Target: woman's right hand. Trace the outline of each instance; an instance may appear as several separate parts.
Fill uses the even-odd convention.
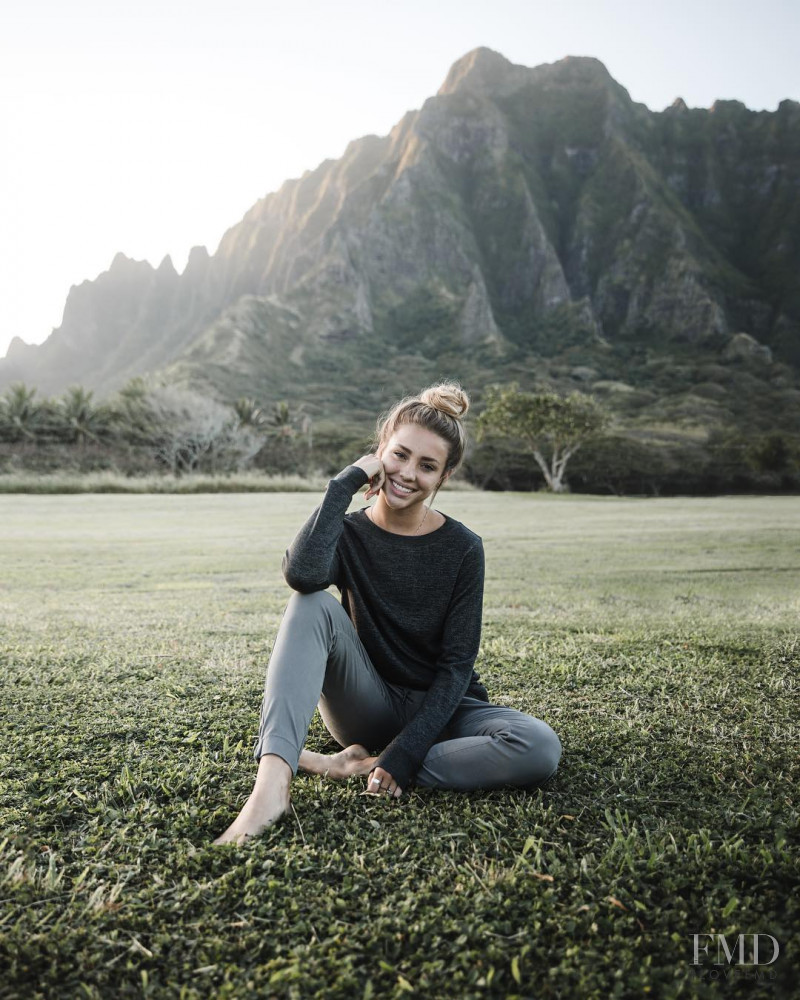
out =
[[[365,499],[369,499],[378,494],[385,481],[385,472],[383,464],[376,454],[369,454],[362,457],[352,464],[363,469],[369,477],[368,489],[365,495]]]

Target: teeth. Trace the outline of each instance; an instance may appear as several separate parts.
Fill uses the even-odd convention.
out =
[[[389,480],[395,488],[404,493],[409,493],[414,491],[411,488],[405,487],[393,480]]]

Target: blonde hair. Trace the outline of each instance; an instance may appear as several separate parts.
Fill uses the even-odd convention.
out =
[[[462,461],[466,443],[466,434],[461,418],[467,413],[470,399],[457,383],[448,383],[435,384],[423,390],[418,395],[404,398],[378,420],[375,449],[386,443],[398,427],[404,424],[417,424],[435,433],[448,443],[448,456],[445,467],[445,474],[454,471]]]

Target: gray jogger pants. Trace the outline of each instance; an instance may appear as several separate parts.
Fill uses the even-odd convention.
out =
[[[268,667],[255,760],[266,754],[277,754],[296,772],[299,758],[315,708],[319,708],[325,727],[342,747],[359,742],[372,751],[385,748],[415,714],[426,693],[388,683],[378,674],[342,605],[333,595],[323,591],[310,594],[294,593],[287,604]],[[431,746],[415,779],[419,786],[456,789],[490,789],[508,785],[526,787],[541,784],[554,774],[562,751],[556,733],[545,722],[510,708],[495,706],[466,695],[437,743]]]

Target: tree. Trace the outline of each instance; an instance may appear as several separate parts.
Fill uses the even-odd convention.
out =
[[[286,400],[274,402],[271,413],[264,418],[268,428],[268,432],[271,437],[287,439],[295,438],[298,432],[305,436],[309,451],[313,446],[313,419],[306,411],[303,403],[292,407]]]
[[[296,415],[292,410],[287,401],[277,401],[273,406],[271,414],[267,418],[271,436],[282,438],[289,438],[294,437],[296,431],[294,426]]]
[[[145,382],[140,376],[129,380],[112,398],[109,405],[111,427],[116,437],[132,445],[151,444],[157,433],[158,419],[149,397],[149,391]]]
[[[68,440],[83,448],[88,440],[97,441],[108,426],[108,412],[106,408],[96,406],[93,401],[93,392],[80,386],[72,386],[58,402],[57,411],[66,430]]]
[[[504,437],[518,440],[524,449],[532,454],[544,477],[549,489],[555,493],[567,491],[565,475],[568,462],[578,449],[606,426],[608,417],[593,398],[576,392],[564,397],[554,393],[531,393],[520,391],[516,383],[505,388],[491,387],[487,394],[487,405],[478,420],[478,437]]]
[[[758,472],[780,473],[789,470],[795,456],[795,449],[792,437],[779,431],[773,431],[749,441],[746,451],[746,459]]]
[[[239,429],[257,433],[260,439],[260,446],[252,461],[255,467],[277,474],[283,473],[300,474],[308,470],[313,444],[313,421],[303,404],[294,404],[281,399],[260,407],[252,399],[242,398],[234,406],[239,422]]]
[[[10,386],[0,401],[0,428],[2,435],[11,441],[34,440],[36,436],[36,431],[41,419],[42,405],[36,398],[36,389],[27,387],[22,383],[15,383]]]
[[[267,422],[267,416],[262,408],[254,399],[247,397],[241,397],[235,403],[233,408],[238,419],[238,428],[251,428],[254,430],[260,430],[264,428]]]
[[[173,386],[167,386],[152,391],[147,398],[156,420],[155,450],[156,458],[165,464],[174,475],[196,471],[203,464],[212,472],[221,471],[220,467],[239,469],[255,455],[261,445],[258,435],[248,428],[238,426],[237,416],[232,409],[206,396]]]

